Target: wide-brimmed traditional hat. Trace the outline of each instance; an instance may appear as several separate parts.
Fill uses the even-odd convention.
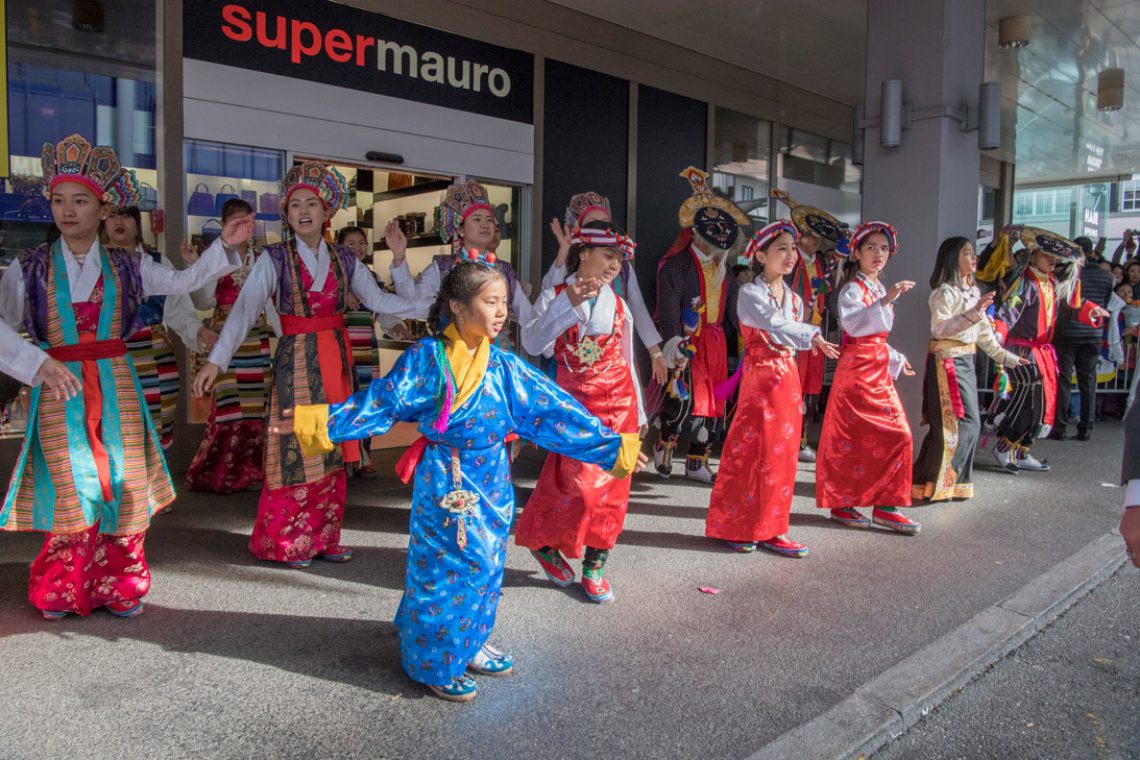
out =
[[[1053,256],[1063,261],[1077,261],[1083,256],[1083,252],[1079,245],[1072,241],[1050,231],[1028,226],[1023,226],[1020,233],[1020,239],[1026,249],[1032,253],[1039,251]]]
[[[845,255],[849,254],[850,225],[841,221],[827,212],[816,207],[798,203],[785,191],[773,188],[770,192],[771,197],[784,203],[791,212],[793,220],[801,235],[815,235],[834,244],[837,252]]]

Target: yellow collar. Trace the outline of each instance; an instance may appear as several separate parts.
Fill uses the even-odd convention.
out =
[[[445,352],[456,384],[455,395],[452,405],[452,410],[459,408],[464,402],[470,398],[479,387],[486,372],[489,363],[490,341],[483,337],[473,356],[469,350],[466,343],[460,335],[454,323],[445,329],[445,337],[450,341],[450,345],[445,345]]]

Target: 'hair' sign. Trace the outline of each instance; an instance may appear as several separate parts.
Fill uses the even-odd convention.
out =
[[[480,42],[323,0],[295,0],[255,1],[198,0],[184,3],[184,57],[348,88],[532,124],[533,59],[530,54]]]

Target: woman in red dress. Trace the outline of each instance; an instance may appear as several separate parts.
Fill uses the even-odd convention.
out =
[[[897,250],[897,235],[894,227],[884,222],[874,221],[862,224],[851,238],[852,260],[837,299],[839,324],[843,332],[843,346],[829,397],[822,430],[817,475],[817,506],[831,511],[831,519],[851,527],[863,529],[873,524],[907,535],[916,535],[921,527],[896,509],[911,506],[912,474],[912,434],[892,379],[901,372],[909,377],[916,374],[905,357],[886,343],[894,319],[893,303],[916,284],[912,281],[901,281],[888,288],[880,280],[880,273]],[[869,521],[857,507],[874,507]]]
[[[803,399],[797,365],[797,351],[815,351],[832,358],[838,355],[837,347],[823,339],[819,327],[802,321],[803,301],[783,280],[796,267],[798,230],[792,222],[783,219],[756,231],[745,254],[756,259],[762,267],[761,277],[741,287],[736,304],[746,351],[738,405],[723,449],[721,468],[713,489],[706,524],[706,536],[724,540],[731,548],[743,552],[753,552],[757,545],[787,557],[806,557],[808,548],[786,537],[796,475],[801,430]]]
[[[527,352],[552,358],[557,362],[557,383],[618,434],[637,433],[645,419],[632,353],[633,318],[625,301],[614,293],[611,284],[631,255],[635,244],[606,221],[590,222],[573,233],[569,262],[572,273],[564,283],[544,289],[521,336]],[[561,588],[573,584],[575,575],[563,556],[584,557],[581,583],[587,596],[597,604],[613,600],[613,593],[601,570],[622,529],[629,500],[630,478],[615,479],[599,466],[550,453],[519,521],[515,543],[530,548],[549,579]]]

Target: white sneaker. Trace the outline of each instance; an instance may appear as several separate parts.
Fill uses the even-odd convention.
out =
[[[1051,464],[1038,460],[1030,454],[1027,453],[1018,457],[1016,461],[1016,466],[1020,469],[1032,471],[1051,471]]]
[[[798,457],[798,461],[804,463],[815,463],[817,460],[816,452],[810,446],[806,446],[800,450]]]
[[[993,454],[996,460],[1002,469],[1012,474],[1017,474],[1019,470],[1018,466],[1014,463],[1013,458],[1012,450],[1000,451],[995,448]]]

